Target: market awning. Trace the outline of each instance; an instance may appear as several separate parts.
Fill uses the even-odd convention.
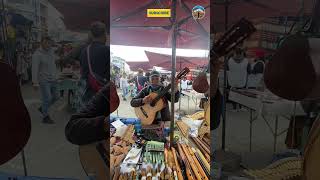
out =
[[[184,67],[186,67],[194,69],[206,66],[208,63],[208,58],[194,57],[187,57],[177,56],[176,59],[176,69],[177,71],[181,71]],[[167,55],[161,54],[145,51],[146,54],[149,60],[150,65],[152,66],[156,66],[161,67],[165,69],[172,69],[171,59],[171,55]]]
[[[240,18],[245,17],[250,20],[261,20],[264,18],[272,17],[289,16],[298,16],[302,6],[304,7],[302,15],[311,13],[313,8],[313,0],[303,0],[305,1],[297,0],[252,0],[229,0],[228,11],[228,22],[229,26],[238,21]],[[224,31],[225,27],[225,1],[217,0],[212,0],[212,7],[211,30],[218,31]]]
[[[138,71],[139,68],[144,69],[142,70],[147,71],[153,67],[149,65],[151,64],[147,61],[133,61],[131,62],[126,62],[129,66],[131,71]]]
[[[161,8],[170,9],[172,0],[156,0],[152,1],[146,0],[111,0],[110,3],[110,19],[111,29],[111,44],[116,45],[139,46],[170,48],[171,46],[171,39],[173,22],[171,18],[147,18],[146,15],[147,9]],[[177,21],[179,28],[177,35],[177,48],[208,49],[209,45],[210,19],[210,15],[209,0],[184,0],[178,1],[177,10]],[[194,20],[191,14],[192,10],[191,9],[197,5],[201,5],[206,8],[206,15],[204,19],[198,21]]]
[[[95,21],[102,21],[106,23],[108,28],[109,26],[109,0],[49,0],[49,1],[64,17],[64,22],[68,29],[79,32],[89,30],[91,24]]]

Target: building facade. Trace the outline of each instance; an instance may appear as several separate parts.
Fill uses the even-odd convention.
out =
[[[63,21],[63,16],[46,0],[4,0],[7,5],[8,9],[16,13],[20,14],[24,16],[33,22],[32,33],[32,39],[35,41],[39,41],[44,33],[51,36],[57,41],[63,39],[63,32],[65,31],[65,27]]]

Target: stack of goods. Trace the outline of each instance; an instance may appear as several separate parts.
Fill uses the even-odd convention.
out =
[[[166,171],[165,178],[166,179],[176,179],[180,180],[184,179],[183,176],[180,163],[179,162],[177,157],[178,155],[176,149],[172,147],[170,151],[170,149],[165,149],[165,156],[166,166],[165,173]]]
[[[164,179],[165,173],[164,144],[165,143],[153,141],[147,141],[146,143],[142,142],[138,148],[135,144],[131,150],[125,158],[125,159],[121,165],[120,172],[119,176],[117,178],[121,180],[134,179]]]
[[[143,155],[143,161],[141,171],[141,179],[145,179],[149,180],[154,179],[164,179],[165,175],[165,165],[164,150],[165,152],[164,143],[162,142],[152,141],[148,141],[145,148],[146,151]]]
[[[267,180],[288,180],[301,179],[302,171],[302,159],[300,158],[287,158],[278,161],[272,164],[266,168],[265,169],[257,170],[248,170],[244,171],[246,174],[256,179]]]
[[[135,143],[134,138],[134,127],[133,125],[129,125],[126,129],[125,133],[121,136],[117,136],[115,130],[111,130],[110,145],[110,158],[111,176],[113,176],[113,179],[117,179],[120,173],[120,166],[123,161],[131,149],[132,145]]]
[[[210,166],[209,161],[204,156],[198,149],[193,148],[186,144],[182,144],[178,143],[178,149],[179,155],[182,160],[185,167],[185,173],[187,177],[187,178],[184,179],[201,179],[208,180],[210,176]]]
[[[119,168],[118,168],[130,150],[131,149],[131,145],[130,143],[119,139],[115,137],[112,137],[110,140],[110,162],[111,172],[115,172],[115,177],[117,173],[118,175],[119,173]]]
[[[199,149],[205,156],[209,163],[210,161],[210,145],[208,141],[204,141],[203,138],[195,137],[197,138],[191,137],[192,139]]]

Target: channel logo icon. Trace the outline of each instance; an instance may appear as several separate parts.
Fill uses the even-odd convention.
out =
[[[205,8],[199,5],[195,6],[192,10],[192,15],[194,19],[199,20],[204,18],[205,14]]]

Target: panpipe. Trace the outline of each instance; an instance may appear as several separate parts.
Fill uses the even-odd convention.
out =
[[[126,132],[125,133],[121,139],[124,141],[131,143],[129,144],[134,144],[135,142],[133,139],[134,129],[134,125],[129,125],[127,128]]]
[[[178,121],[176,122],[178,129],[179,127],[180,132],[184,135],[183,136],[187,138],[189,135],[189,127],[182,121]]]
[[[277,161],[266,168],[265,169],[257,170],[246,170],[244,171],[245,173],[253,178],[257,179],[266,180],[289,180],[301,177],[302,173],[302,159],[300,158],[288,158]]]

